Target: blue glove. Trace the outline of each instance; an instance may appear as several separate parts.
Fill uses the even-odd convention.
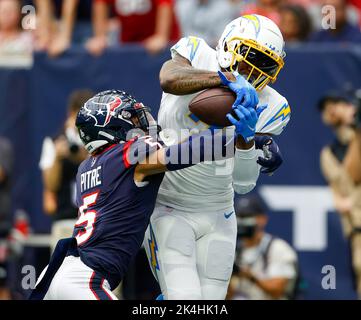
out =
[[[241,135],[246,142],[252,141],[255,137],[256,124],[261,113],[266,109],[268,105],[263,105],[256,108],[252,108],[248,109],[239,104],[239,106],[233,105],[232,109],[239,119],[235,118],[231,113],[226,114],[227,119],[235,126],[235,131],[237,135]]]
[[[257,163],[262,165],[261,172],[266,174],[271,175],[279,168],[283,161],[282,155],[279,148],[277,144],[272,137],[266,135],[262,136],[255,136],[255,143],[256,149],[260,149],[263,150],[265,157],[258,157]]]
[[[223,85],[228,87],[231,90],[236,93],[237,97],[234,103],[235,106],[241,105],[247,108],[255,108],[259,102],[258,96],[256,91],[252,85],[244,78],[237,72],[233,74],[237,77],[235,82],[229,81],[222,71],[218,71],[219,76]]]
[[[254,139],[255,136],[256,124],[258,120],[258,116],[257,111],[253,108],[248,109],[241,105],[231,107],[233,111],[238,118],[239,119],[235,118],[231,113],[226,114],[227,119],[235,126],[235,131],[238,136],[242,136],[245,141],[249,142]]]

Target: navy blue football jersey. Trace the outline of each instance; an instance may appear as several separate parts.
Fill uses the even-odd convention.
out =
[[[100,154],[89,158],[82,162],[77,173],[77,204],[79,209],[78,220],[75,226],[73,235],[77,241],[80,258],[86,265],[103,275],[108,281],[112,289],[119,284],[129,265],[131,260],[137,253],[142,244],[145,232],[154,208],[159,187],[163,178],[164,174],[153,175],[140,185],[136,185],[134,181],[134,173],[137,162],[129,160],[130,150],[143,150],[141,154],[136,154],[138,160],[159,148],[159,143],[150,142],[149,138],[141,138],[129,142],[110,146]]]

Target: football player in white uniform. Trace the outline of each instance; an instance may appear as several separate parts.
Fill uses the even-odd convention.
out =
[[[144,242],[152,271],[160,285],[164,299],[224,299],[226,294],[233,265],[235,250],[237,229],[233,206],[234,191],[243,194],[253,189],[256,183],[261,166],[257,162],[259,152],[248,153],[249,167],[244,170],[244,154],[238,149],[234,158],[223,161],[199,164],[187,169],[167,173],[160,187],[156,205]],[[267,84],[275,80],[284,63],[284,42],[281,32],[274,22],[265,17],[257,15],[247,15],[236,19],[227,25],[215,50],[208,46],[204,40],[194,37],[183,38],[171,48],[172,59],[164,64],[160,73],[160,80],[163,92],[158,118],[159,124],[164,128],[172,128],[161,132],[163,140],[172,143],[183,138],[181,134],[173,134],[187,128],[191,134],[210,127],[189,111],[188,106],[191,100],[202,90],[227,85],[231,88],[225,76],[230,80],[237,78],[237,72],[243,76],[257,91],[259,102],[258,106],[268,105],[260,115],[256,128],[258,134],[280,135],[290,118],[290,108],[286,99]],[[243,168],[239,164],[241,158],[243,162]],[[225,73],[219,75],[218,70]]]

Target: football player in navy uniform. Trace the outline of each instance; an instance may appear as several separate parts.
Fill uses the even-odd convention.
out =
[[[165,146],[156,138],[148,135],[129,137],[134,130],[141,130],[147,134],[159,130],[155,121],[145,106],[126,93],[118,90],[111,90],[99,93],[85,103],[77,116],[76,125],[85,147],[90,154],[89,158],[82,162],[77,173],[77,204],[79,211],[72,238],[60,240],[51,258],[48,266],[41,274],[36,287],[31,294],[30,299],[48,299],[52,300],[73,299],[106,300],[117,299],[111,291],[120,283],[132,258],[136,255],[142,243],[149,220],[154,208],[158,190],[165,172],[184,168],[206,160],[212,161],[233,156],[234,148],[243,149],[246,164],[248,160],[247,153],[254,150],[254,133],[259,114],[255,108],[246,108],[240,105],[234,107],[234,113],[228,117],[236,127],[236,138],[221,135],[221,152],[216,152],[216,133],[210,131],[195,143],[199,135],[193,135],[179,145]],[[188,155],[188,161],[181,161],[184,154]],[[209,149],[209,142],[213,143]]]

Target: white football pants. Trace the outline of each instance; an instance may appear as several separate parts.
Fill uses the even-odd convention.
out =
[[[203,299],[218,300],[225,299],[233,267],[237,233],[237,225],[233,206],[224,211],[187,213],[169,207],[157,205],[151,217],[151,221],[145,236],[144,243],[150,265],[154,275],[158,281],[165,300],[199,300]]]
[[[109,283],[96,272],[84,264],[79,257],[69,256],[64,259],[64,260],[58,271],[56,273],[43,300],[118,300],[115,295],[111,292]],[[47,268],[45,268],[39,278],[39,283]]]

